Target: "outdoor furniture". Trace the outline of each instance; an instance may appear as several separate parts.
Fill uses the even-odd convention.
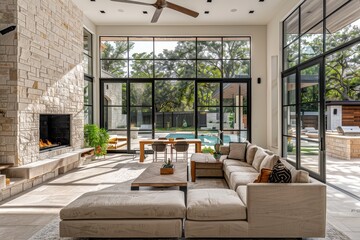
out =
[[[164,154],[164,156],[163,160],[166,160],[167,158],[167,145],[165,143],[161,142],[154,142],[152,145],[152,150],[154,151],[153,158],[153,162],[154,162],[158,160],[158,152],[160,152]]]
[[[185,141],[179,141],[174,144],[174,148],[176,152],[176,161],[178,161],[178,153],[183,153],[183,155],[185,162],[187,162],[188,156],[188,152],[189,144]]]
[[[140,155],[139,162],[144,162],[145,156],[145,145],[152,144],[155,142],[159,142],[160,141],[166,144],[170,144],[170,145],[174,144],[178,141],[185,141],[189,144],[195,144],[195,152],[200,153],[201,151],[201,146],[202,144],[201,139],[194,139],[176,140],[172,140],[170,141],[169,139],[165,140],[152,139],[149,139],[145,140],[141,140],[139,141],[140,151]]]

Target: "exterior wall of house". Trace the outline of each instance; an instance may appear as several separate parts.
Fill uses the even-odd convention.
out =
[[[251,36],[251,53],[252,63],[251,67],[252,87],[252,141],[258,145],[266,147],[267,133],[267,123],[266,121],[267,117],[266,104],[267,100],[266,87],[267,80],[266,71],[267,66],[266,61],[267,46],[266,39],[267,33],[266,26],[158,26],[150,26],[97,26],[97,35],[100,36]],[[257,79],[259,76],[262,80],[261,84],[257,84]],[[95,89],[99,89],[98,82],[94,86]],[[99,98],[94,98],[95,102],[99,102]],[[95,121],[99,122],[99,119],[95,117]]]
[[[4,61],[11,67],[15,67],[16,71],[11,77],[10,72],[6,86],[13,86],[15,92],[11,94],[11,87],[5,87],[9,97],[5,106],[8,110],[6,119],[13,117],[8,121],[14,122],[14,129],[8,133],[12,138],[7,140],[7,144],[17,148],[10,152],[4,152],[1,144],[0,155],[10,155],[10,158],[0,158],[0,162],[11,162],[18,166],[33,162],[83,146],[83,69],[82,65],[83,33],[83,14],[71,0],[50,0],[46,1],[32,0],[25,0],[11,1],[7,0],[4,2],[13,2],[11,5],[0,3],[1,8],[7,7],[14,12],[12,18],[17,26],[17,35],[12,37],[15,42],[11,51],[16,56]],[[39,154],[39,114],[71,114],[71,148]],[[0,123],[5,118],[0,117]],[[4,124],[0,124],[3,129]]]
[[[14,163],[16,158],[16,148],[17,118],[16,106],[17,92],[17,29],[4,35],[0,35],[0,163]],[[0,3],[0,30],[4,29],[10,26],[15,25],[17,21],[16,0],[2,0]]]

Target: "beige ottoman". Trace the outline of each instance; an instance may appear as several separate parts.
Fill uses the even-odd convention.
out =
[[[188,191],[187,208],[187,215],[184,229],[186,238],[218,238],[241,237],[248,237],[248,227],[246,207],[235,191],[228,189],[194,189]]]
[[[182,222],[186,214],[186,209],[184,199],[184,192],[174,190],[172,191],[142,191],[120,192],[102,192],[100,191],[87,193],[81,196],[60,211],[60,237],[83,237],[87,238],[91,237],[112,238],[177,238],[182,236]]]
[[[192,182],[196,182],[196,177],[223,177],[223,163],[220,161],[215,159],[212,155],[203,153],[196,153],[192,155],[190,159],[191,161],[191,176]]]

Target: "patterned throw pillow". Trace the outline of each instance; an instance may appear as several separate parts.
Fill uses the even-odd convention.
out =
[[[279,159],[273,168],[269,178],[269,182],[272,183],[291,183],[291,181],[292,179],[290,170],[286,168],[284,164],[283,164]]]

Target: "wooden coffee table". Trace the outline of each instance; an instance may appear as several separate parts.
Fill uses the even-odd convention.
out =
[[[180,190],[184,192],[186,200],[188,177],[187,163],[174,163],[174,174],[166,175],[160,175],[160,169],[163,163],[152,163],[148,168],[144,170],[144,172],[139,175],[131,184],[131,190],[139,190],[139,188],[144,186],[151,187],[168,187],[179,186]]]

